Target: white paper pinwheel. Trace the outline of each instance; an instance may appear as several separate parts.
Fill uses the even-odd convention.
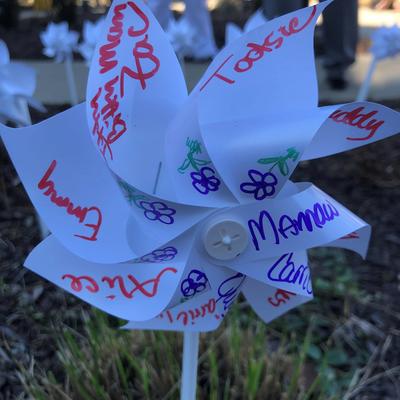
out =
[[[400,54],[400,27],[395,25],[391,27],[381,27],[374,32],[371,38],[372,42],[370,50],[372,55],[372,58],[368,70],[360,88],[359,92],[357,96],[357,101],[363,101],[367,99],[374,73],[379,61],[392,57],[395,57]]]
[[[170,20],[167,31],[166,32],[173,47],[175,51],[179,58],[182,58],[186,55],[191,54],[191,50],[194,42],[195,34],[188,23],[186,19],[182,17],[179,20],[171,19]]]
[[[10,62],[10,58],[7,46],[4,41],[0,40],[0,122],[5,123],[9,121],[21,126],[25,126],[31,124],[28,108],[28,104],[41,111],[45,111],[40,102],[34,100],[33,96],[36,86],[36,73],[34,69],[21,63],[14,62]]]
[[[49,23],[45,31],[40,34],[40,38],[44,47],[43,54],[50,58],[54,58],[56,62],[63,62],[75,49],[77,45],[79,37],[79,33],[74,31],[70,31],[69,27],[67,22],[62,22],[60,23]]]
[[[376,141],[397,133],[400,127],[400,114],[378,104],[366,102],[319,108],[313,49],[313,31],[318,17],[330,1],[275,19],[244,35],[219,53],[189,97],[180,67],[168,39],[144,3],[140,1],[115,0],[111,7],[90,70],[86,104],[79,105],[40,124],[17,131],[2,127],[3,139],[30,198],[52,233],[30,254],[25,264],[28,268],[102,310],[130,321],[126,328],[205,331],[217,328],[241,291],[262,320],[267,322],[312,298],[312,285],[306,250],[318,246],[335,246],[351,249],[365,256],[370,234],[370,226],[325,193],[308,183],[290,183],[289,178],[299,161],[326,156]]]
[[[67,22],[63,22],[59,23],[49,23],[45,31],[40,34],[41,41],[44,47],[43,53],[47,56],[54,59],[55,63],[64,63],[65,70],[68,87],[70,98],[70,103],[74,105],[78,104],[79,99],[76,84],[72,63],[73,59],[73,51],[77,50],[77,46],[79,35],[77,32],[69,30],[69,26]]]
[[[104,18],[100,18],[98,21],[94,22],[88,21],[84,21],[83,30],[83,40],[77,47],[79,52],[86,61],[88,65],[90,65],[95,49],[101,33],[103,29]]]
[[[372,38],[371,52],[376,59],[380,60],[389,57],[393,57],[400,54],[400,27],[395,25],[391,27],[382,27],[378,29],[373,33]]]
[[[264,16],[263,11],[259,9],[249,17],[242,29],[235,24],[230,22],[226,23],[225,34],[225,44],[233,43],[232,42],[240,37],[245,33],[252,31],[252,30],[261,26],[268,22],[268,19]]]

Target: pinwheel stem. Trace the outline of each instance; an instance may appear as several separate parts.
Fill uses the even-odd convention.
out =
[[[65,59],[64,63],[67,79],[68,86],[69,90],[70,98],[71,105],[75,105],[78,104],[78,97],[76,85],[76,82],[73,69],[72,61],[72,57],[71,55],[67,55]]]
[[[197,373],[198,360],[199,340],[199,332],[188,332],[184,332],[183,356],[182,365],[181,390],[181,400],[196,400]]]
[[[375,56],[374,56],[370,63],[368,71],[366,76],[360,88],[359,92],[357,96],[357,101],[365,101],[367,100],[374,71],[375,71],[377,64],[377,60]]]

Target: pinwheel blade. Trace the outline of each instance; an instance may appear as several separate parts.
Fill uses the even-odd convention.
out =
[[[93,141],[112,171],[129,184],[147,194],[153,194],[154,182],[159,179],[157,194],[162,197],[172,199],[174,194],[169,185],[161,183],[168,179],[163,166],[164,156],[165,136],[168,125],[181,107],[187,96],[187,89],[182,71],[173,49],[167,37],[147,6],[141,1],[116,0],[111,5],[90,69],[87,91],[87,115],[89,127]]]
[[[91,142],[86,124],[85,105],[82,104],[43,122],[26,128],[14,129],[3,126],[0,129],[3,140],[21,180],[32,202],[46,225],[62,244],[73,253],[92,262],[111,263],[126,261],[135,258],[135,254],[128,243],[127,234],[127,224],[131,216],[130,207],[126,202],[110,172]]]
[[[24,265],[29,269],[86,302],[112,315],[125,319],[139,321],[151,319],[164,310],[170,302],[180,280],[185,266],[185,260],[178,256],[173,260],[153,262],[135,262],[115,264],[101,264],[88,262],[68,251],[51,235],[32,251]]]

